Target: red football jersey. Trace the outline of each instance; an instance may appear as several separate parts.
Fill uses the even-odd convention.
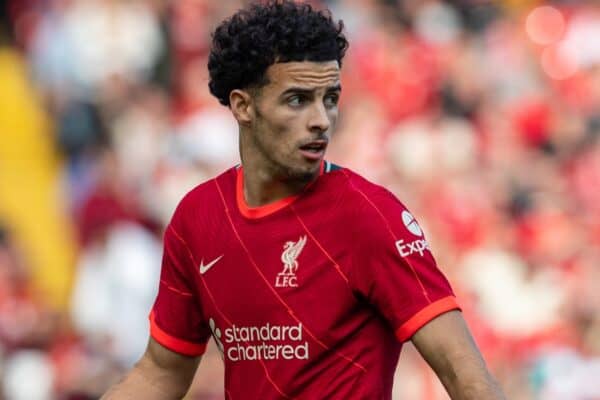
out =
[[[420,327],[440,314],[458,307],[450,285],[438,268],[419,225],[399,200],[387,190],[368,181],[351,171],[325,163],[324,172],[300,194],[265,206],[252,208],[245,203],[243,192],[243,173],[241,168],[234,168],[192,190],[180,203],[166,231],[160,288],[151,316],[151,336],[170,350],[188,355],[202,355],[211,334],[222,353],[225,365],[225,394],[228,399],[391,399],[393,378],[401,347]]]

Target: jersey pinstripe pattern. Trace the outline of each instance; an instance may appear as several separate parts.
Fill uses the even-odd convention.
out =
[[[181,201],[166,232],[160,290],[151,314],[151,334],[157,341],[174,351],[189,355],[201,355],[209,338],[213,336],[223,354],[225,366],[225,392],[228,399],[391,399],[393,375],[402,345],[423,325],[440,314],[458,307],[450,286],[438,268],[420,229],[405,225],[400,215],[409,211],[391,193],[347,169],[325,162],[320,177],[298,195],[263,207],[249,208],[243,198],[243,168],[233,168],[194,189]],[[218,260],[202,274],[198,269],[203,260]]]

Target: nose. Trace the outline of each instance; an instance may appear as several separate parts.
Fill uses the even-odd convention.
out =
[[[324,133],[330,128],[331,122],[327,110],[324,105],[317,101],[313,106],[311,112],[309,122],[309,131],[317,133]]]

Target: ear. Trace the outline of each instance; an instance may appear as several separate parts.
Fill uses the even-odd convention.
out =
[[[230,103],[230,107],[234,116],[240,125],[247,125],[251,123],[254,118],[253,98],[249,92],[242,90],[237,89],[230,92],[229,99]]]

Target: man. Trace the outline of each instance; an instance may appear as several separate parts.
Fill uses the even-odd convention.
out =
[[[215,30],[209,64],[211,92],[232,111],[239,125],[241,165],[195,188],[182,200],[166,230],[160,290],[151,314],[151,338],[146,353],[125,379],[106,394],[105,399],[178,399],[185,394],[211,334],[222,354],[225,365],[225,392],[227,399],[390,399],[394,372],[403,341],[411,340],[441,380],[453,399],[503,399],[502,393],[487,370],[465,324],[449,284],[437,268],[420,227],[408,210],[390,193],[346,169],[324,162],[324,154],[337,118],[340,93],[340,67],[347,45],[341,22],[335,23],[329,15],[288,1],[276,1],[239,11]]]

